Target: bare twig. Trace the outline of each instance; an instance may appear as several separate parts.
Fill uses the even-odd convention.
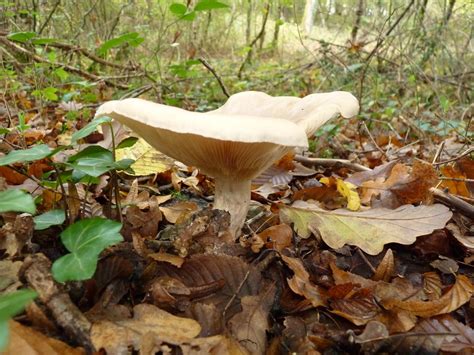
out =
[[[300,155],[295,155],[294,160],[304,164],[313,165],[318,165],[326,167],[343,166],[355,171],[371,171],[371,169],[362,165],[355,163],[345,159],[336,159],[316,158],[312,158]]]
[[[405,16],[416,0],[411,0],[410,2],[401,14],[387,31],[385,34],[379,37],[374,48],[370,53],[366,60],[366,62],[361,74],[360,78],[358,95],[359,101],[362,101],[363,92],[364,84],[365,79],[367,70],[372,59],[386,38],[390,35],[400,22]]]
[[[6,46],[14,51],[25,55],[30,58],[36,62],[49,64],[49,65],[57,67],[62,67],[66,71],[76,74],[90,80],[97,81],[102,81],[106,83],[111,86],[116,87],[120,89],[126,89],[130,88],[126,85],[118,84],[91,73],[86,72],[75,67],[65,64],[56,62],[52,62],[14,43],[10,41],[4,37],[0,37],[0,43],[2,43]]]
[[[433,162],[432,164],[436,166],[439,165],[441,165],[455,161],[474,152],[474,148],[472,147],[471,147],[464,152],[457,156],[450,159],[438,162]]]
[[[198,58],[198,59],[213,75],[215,77],[225,96],[230,97],[230,95],[227,89],[219,75],[216,72],[212,66],[203,58]]]
[[[439,201],[447,205],[456,209],[461,213],[467,216],[467,217],[474,218],[474,206],[453,195],[449,193],[436,188],[431,188],[430,190],[433,194],[435,198]]]
[[[61,0],[57,0],[45,21],[40,28],[38,32],[38,34],[41,34],[46,27],[50,21],[53,15],[57,9],[60,4]]]

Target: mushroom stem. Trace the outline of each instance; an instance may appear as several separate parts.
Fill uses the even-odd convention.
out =
[[[214,209],[218,209],[228,211],[231,216],[230,232],[237,238],[245,221],[249,206],[251,193],[251,180],[243,179],[245,180],[238,180],[227,177],[215,178],[215,186]]]

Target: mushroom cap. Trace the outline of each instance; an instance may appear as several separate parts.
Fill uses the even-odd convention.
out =
[[[248,115],[214,111],[206,113],[191,112],[179,108],[163,105],[140,99],[133,98],[119,101],[110,101],[100,106],[96,113],[96,117],[109,116],[119,121],[130,128],[161,152],[188,165],[198,167],[205,173],[214,177],[226,177],[238,179],[249,179],[253,178],[294,147],[307,147],[307,138],[303,129],[291,121],[266,115]]]
[[[248,91],[232,95],[225,104],[218,109],[210,112],[213,114],[229,114],[246,115],[279,118],[285,119],[293,122],[302,127],[309,137],[321,126],[330,119],[334,118],[340,114],[345,118],[349,118],[357,115],[359,108],[358,100],[354,96],[348,92],[340,91],[312,94],[302,98],[286,96],[280,96],[274,97],[262,92],[252,91]]]

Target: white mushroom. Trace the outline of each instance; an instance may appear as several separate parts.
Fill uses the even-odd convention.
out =
[[[205,113],[193,112],[140,99],[127,99],[120,101],[109,101],[98,108],[96,117],[109,116],[119,121],[136,132],[158,150],[190,166],[194,166],[215,179],[215,193],[214,208],[229,211],[231,215],[231,232],[237,236],[246,218],[250,199],[251,181],[275,161],[295,147],[308,147],[306,133],[313,133],[315,129],[332,117],[340,113],[346,116],[356,114],[358,109],[357,100],[346,92],[310,95],[302,99],[290,97],[274,97],[258,92],[244,92],[230,97],[226,104],[217,110]]]
[[[359,111],[359,104],[357,99],[353,95],[348,92],[338,91],[333,92],[312,94],[302,98],[290,96],[282,96],[274,97],[262,92],[252,91],[248,91],[232,95],[222,107],[208,113],[231,114],[236,114],[287,119],[295,123],[304,129],[308,137],[314,134],[316,130],[329,120],[340,115],[346,118],[350,118],[356,115]]]

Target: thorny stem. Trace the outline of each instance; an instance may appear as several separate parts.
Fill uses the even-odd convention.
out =
[[[230,232],[237,238],[245,220],[250,202],[251,180],[239,180],[228,177],[215,178],[215,189],[214,208],[230,212],[231,218]]]

